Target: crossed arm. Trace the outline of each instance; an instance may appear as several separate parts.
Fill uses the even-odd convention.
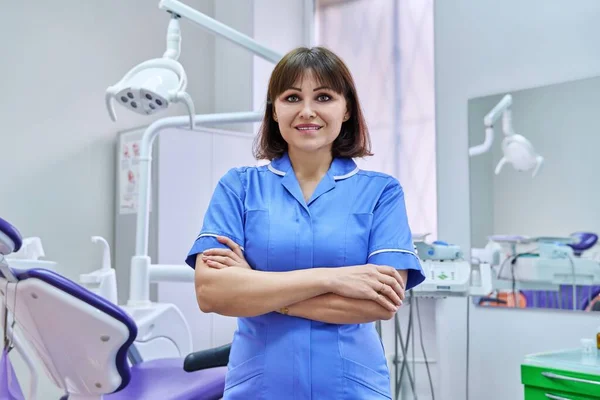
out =
[[[333,293],[329,293],[299,302],[288,307],[288,313],[291,315],[322,322],[337,324],[354,324],[370,322],[381,320],[388,320],[394,317],[394,312],[388,310],[383,307],[374,301],[370,300],[357,299],[344,297]],[[406,276],[406,271],[399,271],[402,273]]]
[[[196,292],[200,308],[206,312],[216,312],[223,315],[236,316],[253,316],[275,311],[284,312],[293,316],[334,324],[352,324],[391,319],[404,298],[404,283],[407,277],[407,271],[394,271],[394,276],[385,281],[388,285],[380,285],[389,291],[378,293],[374,299],[357,298],[357,283],[348,283],[348,297],[337,293],[344,290],[333,277],[334,269],[322,268],[284,272],[265,272],[252,270],[247,263],[239,247],[228,238],[220,237],[218,241],[230,247],[231,251],[220,249],[208,250],[196,257]],[[355,271],[369,274],[370,269],[376,270],[376,266],[370,266],[362,271],[358,267]],[[390,267],[381,267],[389,274]],[[385,275],[379,274],[379,280]]]

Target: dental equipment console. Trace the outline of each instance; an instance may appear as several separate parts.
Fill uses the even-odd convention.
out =
[[[147,399],[154,398],[178,400],[191,399],[220,399],[223,394],[228,358],[228,347],[192,355],[187,358],[164,358],[147,361],[136,359],[134,341],[139,333],[136,323],[122,308],[49,269],[37,268],[19,271],[11,268],[3,257],[18,250],[22,242],[20,233],[8,222],[0,218],[0,292],[2,301],[14,322],[3,326],[13,338],[15,347],[23,357],[29,368],[32,376],[28,399],[37,400],[37,373],[33,365],[30,348],[41,361],[46,372],[56,386],[65,390],[66,396],[62,398],[72,400],[91,399]]]
[[[459,246],[449,244],[443,241],[436,241],[429,243],[425,240],[428,234],[423,235],[414,235],[413,240],[426,277],[425,281],[413,289],[415,295],[422,297],[477,296],[488,293],[491,288],[491,273],[489,265],[484,265],[477,269],[472,269],[471,264],[463,259],[462,252]]]

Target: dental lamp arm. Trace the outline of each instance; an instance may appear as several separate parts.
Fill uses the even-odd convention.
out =
[[[497,165],[495,169],[495,174],[498,176],[504,166],[508,161],[506,158],[507,157],[502,157],[498,164]]]
[[[178,21],[179,17],[173,14],[168,26],[166,43],[167,45],[167,49],[163,55],[164,58],[170,58],[174,60],[178,60],[181,50],[181,35],[179,23]]]
[[[506,136],[513,134],[511,112],[509,108],[512,104],[512,96],[507,93],[502,99],[484,118],[485,132],[485,136],[484,143],[469,148],[469,155],[472,156],[483,154],[489,151],[493,143],[494,135],[493,125],[502,115],[503,119],[503,131]]]
[[[544,161],[544,159],[542,156],[538,155],[536,158],[536,165],[532,174],[532,177],[535,177],[539,171]]]
[[[484,125],[487,127],[491,127],[505,112],[512,104],[512,97],[510,94],[506,94],[501,100],[484,118]]]
[[[277,63],[282,57],[281,55],[260,44],[250,37],[235,30],[227,25],[215,20],[179,1],[175,0],[161,0],[159,4],[159,8],[168,11],[185,18],[197,24],[211,32],[240,46],[250,51],[256,55],[264,59],[273,63]]]

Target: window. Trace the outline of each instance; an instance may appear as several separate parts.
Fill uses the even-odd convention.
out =
[[[363,109],[370,131],[375,156],[358,161],[361,168],[381,171],[397,177],[404,188],[409,219],[413,233],[431,233],[433,238],[437,237],[436,156],[435,139],[433,0],[318,0],[316,14],[316,43],[330,49],[343,58],[353,74]]]

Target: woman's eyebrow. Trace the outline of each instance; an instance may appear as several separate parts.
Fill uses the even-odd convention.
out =
[[[316,91],[325,89],[332,90],[330,87],[326,86],[321,86],[319,87],[314,89],[313,91]],[[290,90],[303,91],[299,88],[293,87],[290,87],[286,90]]]

